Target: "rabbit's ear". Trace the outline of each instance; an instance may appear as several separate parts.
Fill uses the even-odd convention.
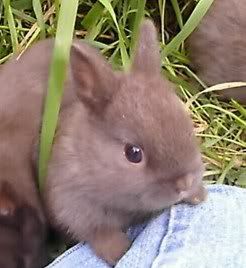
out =
[[[133,60],[132,71],[135,72],[140,72],[148,74],[156,74],[160,73],[160,57],[159,46],[157,36],[157,32],[155,27],[152,21],[148,19],[145,19],[141,25],[137,44],[135,51],[135,54]]]
[[[80,43],[78,41],[73,44],[71,51],[71,72],[76,84],[76,92],[80,100],[86,105],[91,108],[95,111],[99,111],[109,103],[114,92],[117,87],[117,81],[116,76],[111,67],[106,61],[98,52],[97,50],[84,43]]]

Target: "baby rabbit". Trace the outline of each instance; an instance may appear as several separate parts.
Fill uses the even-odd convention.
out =
[[[188,46],[192,65],[196,70],[198,75],[203,81],[209,85],[213,85],[226,82],[242,82],[246,81],[246,39],[245,35],[246,19],[246,0],[214,0],[214,2],[196,30],[193,32],[188,40]],[[240,88],[236,88],[226,89],[222,91],[218,91],[222,98],[228,100],[232,98],[243,104],[246,104],[246,87],[242,87]]]
[[[66,80],[64,94],[44,191],[40,199],[35,185],[36,175],[35,145],[39,140],[39,133],[44,99],[47,87],[50,59],[53,46],[53,40],[45,40],[35,45],[18,60],[13,60],[4,65],[0,73],[0,183],[1,187],[0,202],[0,234],[2,230],[2,218],[13,220],[15,211],[25,211],[25,220],[18,230],[30,228],[30,232],[10,232],[12,240],[17,241],[15,249],[27,243],[25,234],[29,237],[39,238],[39,242],[32,246],[27,247],[30,254],[22,255],[9,247],[4,248],[7,255],[21,259],[19,266],[5,261],[4,256],[0,255],[0,263],[4,261],[4,268],[31,267],[41,267],[42,263],[33,258],[43,245],[45,219],[44,210],[49,222],[78,241],[87,241],[99,256],[113,266],[130,247],[130,242],[124,232],[130,225],[138,223],[158,213],[163,209],[181,201],[197,204],[205,199],[206,191],[202,183],[203,167],[199,150],[194,137],[192,122],[168,81],[160,75],[160,57],[156,30],[151,21],[147,20],[141,26],[139,40],[130,72],[117,72],[112,69],[97,50],[78,40],[74,40],[70,55],[70,64]],[[0,236],[0,244],[3,249],[7,239]],[[12,231],[11,224],[3,226]]]
[[[71,236],[80,241],[87,240],[95,250],[97,254],[111,264],[115,264],[128,248],[130,243],[124,231],[131,225],[151,216],[159,211],[184,199],[194,203],[199,202],[205,198],[205,191],[202,185],[202,180],[203,167],[200,153],[195,142],[191,119],[185,111],[181,102],[175,94],[171,85],[160,75],[160,57],[156,31],[151,21],[145,21],[140,30],[140,37],[130,73],[116,73],[94,49],[76,42],[72,48],[71,61],[71,71],[75,84],[73,88],[77,95],[78,99],[61,111],[60,119],[49,167],[44,199],[51,218],[55,224],[68,232]],[[71,91],[71,85],[66,89]]]

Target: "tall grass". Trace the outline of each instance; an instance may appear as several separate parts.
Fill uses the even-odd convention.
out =
[[[230,84],[220,85],[207,89],[203,82],[195,75],[189,67],[189,61],[184,45],[184,41],[197,25],[212,3],[212,0],[172,0],[168,1],[162,0],[151,1],[141,0],[99,0],[69,1],[70,5],[74,4],[70,10],[60,7],[61,2],[68,2],[68,0],[2,0],[0,4],[0,63],[4,63],[15,53],[24,53],[29,46],[40,39],[57,36],[57,38],[64,41],[64,48],[58,47],[54,54],[53,63],[50,80],[50,90],[61,88],[61,84],[56,84],[57,71],[63,73],[66,67],[66,59],[72,34],[78,38],[85,39],[94,46],[98,47],[115,68],[127,68],[130,61],[133,46],[136,41],[139,24],[143,16],[152,17],[158,27],[160,35],[163,74],[176,84],[177,92],[185,103],[193,119],[197,136],[200,142],[204,160],[207,167],[205,174],[205,178],[208,183],[224,183],[246,187],[246,109],[235,102],[225,103],[218,101],[214,93],[222,88],[231,86]],[[52,138],[56,120],[57,111],[53,116],[49,116],[50,111],[48,107],[43,128],[47,126],[45,138],[46,144],[43,148],[43,168],[48,158],[50,142]],[[59,97],[54,97],[49,100],[51,105],[55,103],[59,111]],[[205,92],[212,91],[209,95],[198,93],[198,85],[204,88]],[[63,59],[63,70],[55,67],[59,59]],[[72,33],[73,19],[76,24]]]
[[[43,190],[44,182],[46,176],[47,168],[54,136],[55,134],[63,92],[63,89],[66,75],[66,71],[69,60],[70,49],[72,42],[73,36],[73,32],[76,16],[78,4],[78,0],[74,0],[66,1],[67,0],[61,2],[58,22],[53,55],[51,63],[49,82],[48,87],[48,91],[45,103],[44,110],[40,141],[39,170],[39,186],[41,191]],[[67,23],[67,18],[68,16],[70,19]],[[45,35],[45,32],[42,34]],[[43,22],[41,25],[43,26]]]

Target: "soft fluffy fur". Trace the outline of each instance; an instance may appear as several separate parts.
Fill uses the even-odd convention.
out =
[[[192,122],[170,84],[160,75],[160,58],[155,28],[150,21],[146,21],[141,28],[140,37],[131,71],[127,73],[114,72],[108,64],[96,50],[78,40],[74,41],[71,51],[71,62],[68,73],[58,126],[48,171],[43,199],[49,221],[78,241],[87,240],[99,256],[114,265],[131,244],[123,231],[131,224],[144,220],[166,207],[183,200],[193,203],[200,203],[207,196],[202,183],[203,164],[194,136]],[[43,103],[47,85],[50,57],[54,41],[46,40],[34,46],[17,61],[13,59],[1,69],[0,78],[1,87],[0,92],[0,184],[7,182],[19,200],[33,209],[37,221],[41,226],[45,224],[40,200],[35,186],[35,163],[34,150],[38,140]],[[125,143],[132,143],[143,147],[144,160],[138,164],[129,163],[124,154]],[[31,265],[22,267],[38,267],[36,262]],[[6,268],[15,267],[5,264]],[[23,237],[20,244],[24,243]]]
[[[242,82],[246,81],[246,38],[245,34],[246,20],[246,0],[215,0],[210,9],[198,27],[189,38],[188,45],[192,64],[200,78],[209,85],[212,85],[225,82]],[[242,103],[246,104],[246,90],[245,86],[240,88],[227,89],[219,93],[226,99],[233,98]]]

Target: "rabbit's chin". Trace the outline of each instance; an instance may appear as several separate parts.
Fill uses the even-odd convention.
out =
[[[171,197],[170,196],[160,195],[156,194],[155,197],[147,196],[146,195],[141,198],[140,201],[141,207],[143,211],[153,212],[160,211],[167,208],[171,207],[171,206],[176,204],[181,201],[181,198],[178,194]]]

